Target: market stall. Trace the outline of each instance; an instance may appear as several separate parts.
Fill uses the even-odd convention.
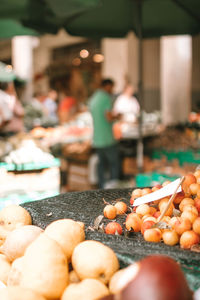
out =
[[[50,148],[53,154],[63,158],[67,164],[66,165],[65,171],[67,175],[67,190],[84,190],[93,189],[97,183],[96,174],[95,174],[97,166],[97,160],[95,156],[95,150],[92,146],[92,135],[93,129],[91,116],[89,112],[80,113],[74,116],[73,120],[66,123],[61,126],[51,127],[53,128],[36,127],[31,130],[31,135],[35,138],[39,139],[42,144],[43,145]],[[139,134],[139,127],[138,123],[128,122],[116,122],[113,127],[115,137],[119,143],[122,168],[121,180],[127,173],[123,166],[127,157],[127,152],[129,152],[132,157],[136,157],[136,151],[135,147]],[[148,114],[144,112],[143,137],[146,139],[159,135],[160,131],[160,116],[158,112]],[[132,169],[131,175],[135,175],[138,171],[136,165],[133,171]]]
[[[138,172],[136,156],[137,142],[139,134],[139,124],[130,122],[115,122],[113,128],[115,137],[119,143],[121,164],[121,180],[127,180],[131,179],[129,186],[150,186],[156,183],[161,183],[168,179],[174,179],[190,171],[193,172],[200,162],[199,157],[199,141],[188,130],[188,126],[173,126],[165,128],[162,124],[159,112],[149,113],[144,113],[142,131],[144,143],[144,165],[142,174]],[[63,125],[52,128],[36,127],[31,132],[32,137],[38,139],[43,146],[50,148],[53,154],[63,159],[63,173],[65,173],[65,183],[68,191],[79,190],[89,190],[95,188],[97,181],[95,172],[97,163],[95,156],[95,151],[92,146],[92,122],[90,112],[85,112],[76,115],[73,120]],[[135,183],[132,181],[135,177]]]
[[[0,160],[0,176],[1,180],[0,197],[0,207],[2,208],[9,204],[18,204],[30,201],[42,199],[53,196],[58,195],[60,191],[60,161],[51,154],[46,148],[42,147],[38,141],[33,140],[29,134],[19,134],[9,138],[0,140],[1,147]]]
[[[63,182],[63,186],[69,190],[87,190],[92,188],[92,184],[90,180],[90,159],[93,153],[92,144],[92,121],[91,116],[89,112],[85,112],[78,114],[70,121],[62,125],[51,128],[35,127],[30,133],[33,137],[39,140],[42,145],[49,148],[53,154],[61,159],[61,168],[64,179]]]

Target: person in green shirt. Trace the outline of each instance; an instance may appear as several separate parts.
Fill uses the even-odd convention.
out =
[[[105,176],[106,169],[109,173],[109,180],[118,180],[120,171],[119,154],[118,145],[114,137],[112,128],[113,122],[116,118],[111,111],[112,111],[112,100],[111,96],[114,84],[114,82],[110,79],[104,79],[101,84],[101,88],[94,93],[90,99],[89,104],[89,109],[91,113],[93,120],[93,145],[96,150],[98,157],[99,161],[98,166],[98,174],[99,188],[104,188],[106,181]]]

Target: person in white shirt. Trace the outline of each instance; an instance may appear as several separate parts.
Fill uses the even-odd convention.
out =
[[[24,110],[20,102],[17,98],[13,82],[0,82],[0,132],[3,133],[14,133],[25,130],[24,129],[23,122]]]
[[[0,82],[0,127],[1,127],[8,122],[13,118],[13,109],[12,111],[13,104],[15,100],[13,96],[7,93],[6,90],[8,87],[8,83],[6,82]]]
[[[124,89],[121,95],[118,96],[115,101],[113,107],[113,113],[117,115],[117,114],[121,114],[121,120],[125,122],[136,122],[139,114],[140,108],[139,104],[137,100],[133,95],[134,93],[134,89],[132,85],[131,84],[127,84]]]

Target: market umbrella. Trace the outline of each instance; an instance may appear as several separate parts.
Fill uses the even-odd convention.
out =
[[[74,35],[82,35],[96,38],[107,37],[123,37],[131,30],[135,32],[138,37],[140,34],[140,27],[142,30],[142,36],[145,38],[159,37],[163,35],[190,34],[196,34],[200,32],[200,0],[100,0],[102,1],[96,0],[97,6],[87,12],[76,18],[66,26],[67,31]]]
[[[19,21],[10,19],[0,19],[0,39],[6,39],[14,37],[13,36],[24,35],[35,36],[39,34],[34,30],[23,26]]]
[[[97,6],[77,17],[67,24],[66,29],[70,34],[75,35],[95,38],[112,37],[123,37],[130,31],[134,31],[139,39],[139,67],[138,98],[141,109],[143,108],[142,98],[142,63],[142,38],[148,38],[159,37],[163,35],[192,34],[198,34],[200,31],[200,0],[105,0],[99,1],[97,0]],[[142,122],[142,115],[140,115],[139,122],[139,134],[137,156],[137,162],[138,168],[142,170],[143,164]]]
[[[96,4],[96,0],[67,0],[69,1],[61,0],[47,0],[43,1],[39,0],[1,0],[0,3],[1,7],[0,12],[0,19],[9,19],[16,20],[20,22],[26,27],[36,30],[40,33],[56,33],[60,28],[64,26],[69,19],[81,14]],[[8,31],[8,36],[6,36],[6,29],[3,36],[10,37],[13,28],[11,23],[10,27],[10,31]],[[21,34],[22,35],[24,31],[24,28],[20,28],[22,29]],[[15,30],[13,30],[13,37],[15,34]],[[19,29],[18,32],[19,35]]]

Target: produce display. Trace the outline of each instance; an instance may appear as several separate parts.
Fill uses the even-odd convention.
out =
[[[30,139],[31,140],[26,140],[22,141],[20,146],[15,150],[12,150],[9,154],[4,157],[3,161],[7,163],[21,164],[30,163],[35,162],[33,163],[41,162],[45,163],[46,162],[50,162],[54,160],[54,159],[53,155],[49,153],[44,151],[39,147],[38,147],[34,141]]]
[[[92,139],[92,121],[91,116],[89,112],[85,112],[83,113],[77,114],[75,118],[71,121],[61,126],[45,128],[41,127],[36,127],[32,129],[30,133],[33,138],[41,139],[42,144],[47,147],[51,147],[56,144],[68,144],[82,142],[87,141],[91,141]]]
[[[131,207],[128,208],[126,204],[122,201],[118,201],[112,204],[108,203],[106,205],[103,212],[105,218],[110,219],[115,219],[115,221],[107,224],[105,228],[105,233],[110,234],[128,234],[132,232],[141,232],[145,241],[157,243],[163,241],[166,245],[173,246],[179,243],[181,248],[186,249],[191,249],[195,251],[200,251],[199,242],[200,244],[200,170],[198,170],[193,174],[186,174],[182,183],[182,191],[173,195],[173,202],[169,204],[170,196],[148,203],[144,203],[134,207],[132,207],[136,198],[152,193],[171,183],[168,181],[164,182],[163,185],[157,185],[152,188],[136,189],[132,192],[130,201]],[[126,218],[124,228],[116,221],[116,216],[122,214],[126,214]],[[161,218],[161,213],[164,216]]]
[[[178,150],[180,150],[195,149],[193,150],[199,149],[199,144],[198,140],[193,138],[192,136],[187,134],[187,131],[185,131],[183,126],[179,126],[181,127],[168,127],[159,132],[159,136],[153,138],[149,143],[148,147],[154,149]],[[174,140],[175,141],[177,142],[175,144]]]
[[[60,160],[52,155],[47,147],[41,145],[40,141],[32,138],[29,133],[20,133],[13,136],[5,138],[5,140],[0,142],[0,179],[1,183],[0,192],[0,208],[2,208],[9,204],[20,204],[29,201],[33,201],[46,198],[52,196],[58,195],[60,190]]]
[[[144,137],[157,135],[160,131],[160,126],[161,116],[159,111],[155,111],[151,113],[148,113],[144,111],[142,113],[142,127],[141,129],[143,138]],[[113,127],[114,133],[115,138],[118,139],[124,138],[137,139],[139,136],[139,124],[137,123],[125,121],[116,121]]]
[[[54,157],[49,151],[48,147],[44,147],[38,140],[34,139],[33,138],[29,133],[20,133],[3,140],[5,141],[0,141],[0,161],[5,163],[7,164],[11,164],[20,165],[30,163],[50,163],[50,164],[54,161]]]
[[[61,219],[51,222],[47,227],[43,229],[32,224],[32,218],[28,211],[20,206],[12,205],[5,208],[0,211],[0,236],[2,245],[0,249],[0,300],[7,300],[80,300],[115,299],[117,298],[124,300],[134,299],[138,300],[147,299],[147,294],[149,299],[160,300],[179,300],[177,299],[188,300],[193,299],[193,293],[190,289],[180,267],[172,258],[161,255],[153,255],[119,270],[120,266],[119,261],[114,251],[109,247],[98,241],[92,240],[85,240],[85,232],[84,223],[68,219]],[[115,208],[118,213],[122,213],[121,209],[126,212],[127,206],[118,203]]]

